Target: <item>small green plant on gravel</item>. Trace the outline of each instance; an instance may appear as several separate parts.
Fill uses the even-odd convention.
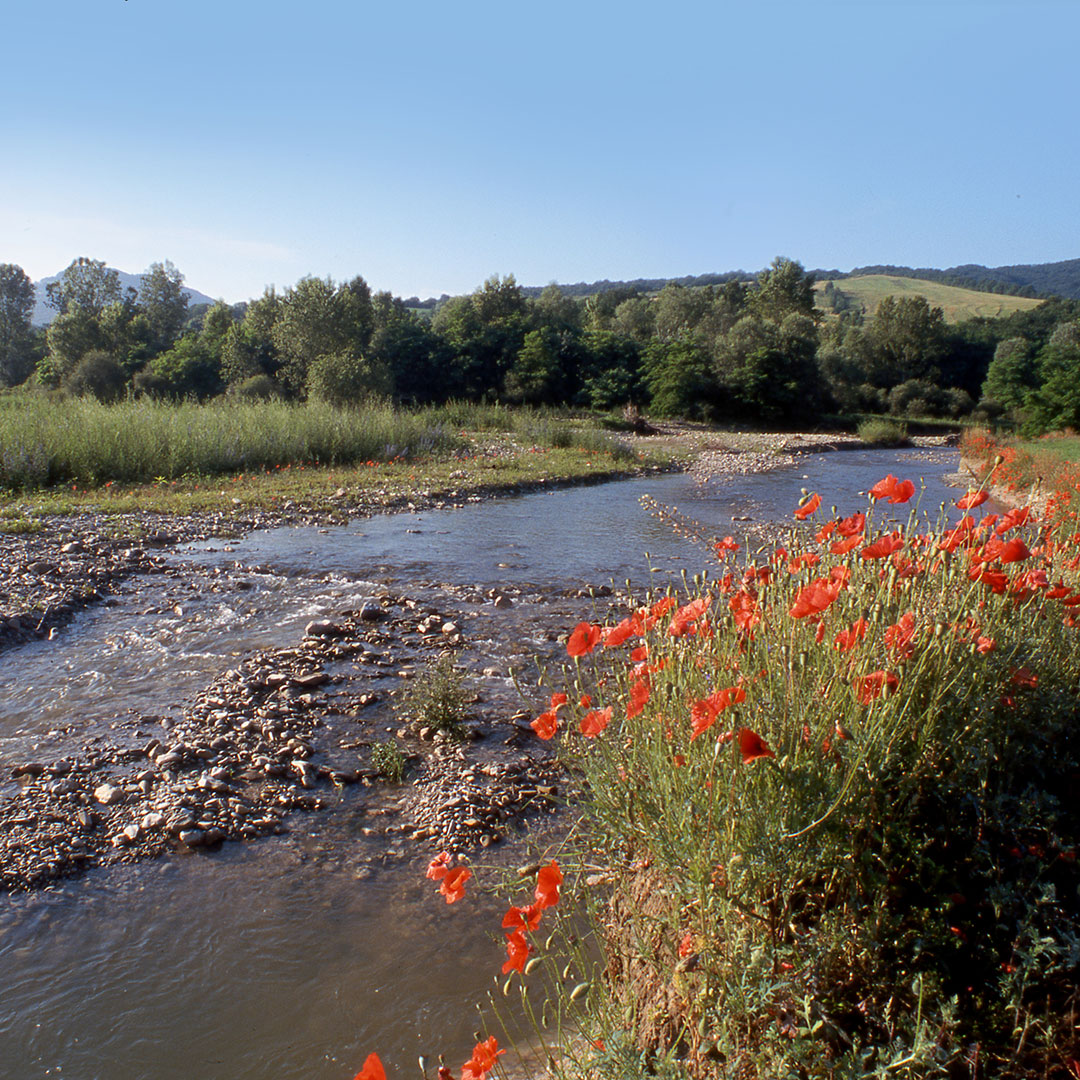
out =
[[[371,751],[371,764],[373,769],[386,780],[395,783],[400,783],[404,778],[406,759],[404,754],[395,742],[388,740],[374,745]]]
[[[427,727],[456,736],[461,736],[466,712],[466,697],[464,689],[464,674],[457,666],[452,655],[444,654],[428,665],[413,679],[404,696],[403,708],[407,717],[419,727]]]

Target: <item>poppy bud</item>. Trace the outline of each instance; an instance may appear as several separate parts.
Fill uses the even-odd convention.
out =
[[[946,627],[944,623],[940,621],[935,623],[934,630],[934,636],[936,639],[941,637],[944,633]]]

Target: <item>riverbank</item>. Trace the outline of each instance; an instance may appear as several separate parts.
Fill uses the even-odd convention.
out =
[[[279,832],[291,812],[324,809],[343,802],[371,816],[371,835],[384,845],[371,858],[398,858],[439,847],[467,853],[500,842],[534,814],[546,812],[559,789],[552,761],[508,688],[506,658],[472,651],[468,629],[523,601],[520,588],[488,590],[442,586],[424,598],[398,590],[334,614],[335,631],[320,635],[315,627],[287,648],[252,652],[182,703],[180,717],[138,714],[124,719],[120,735],[96,736],[84,755],[30,756],[6,762],[7,789],[0,810],[1,861],[6,888],[34,888],[92,865],[109,865]],[[377,513],[450,509],[512,494],[682,467],[711,482],[790,466],[802,453],[837,447],[831,436],[730,434],[678,428],[662,433],[659,449],[636,453],[634,469],[614,468],[618,459],[589,455],[578,469],[556,472],[557,457],[525,451],[542,471],[512,485],[501,482],[509,468],[519,467],[506,443],[489,443],[470,460],[440,476],[383,471],[374,483],[350,485],[316,470],[282,482],[297,496],[306,486],[314,495],[304,502],[274,490],[267,506],[231,501],[214,509],[184,514],[99,508],[35,516],[39,528],[4,538],[4,643],[59,636],[77,611],[127,595],[137,604],[144,587],[151,586],[153,608],[186,605],[185,590],[208,594],[241,586],[215,570],[178,561],[172,550],[180,544],[216,539],[226,554],[236,536],[284,524],[328,527]],[[471,672],[478,697],[464,740],[435,737],[398,720],[393,712],[402,692],[429,660],[444,652],[454,653]],[[589,590],[529,596],[530,620],[555,658],[560,637],[612,590],[600,584]],[[385,784],[371,760],[372,748],[389,735],[409,760],[406,785]],[[514,632],[484,627],[494,642]]]

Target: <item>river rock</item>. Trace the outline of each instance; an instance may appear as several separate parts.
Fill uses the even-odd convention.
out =
[[[346,629],[339,623],[331,620],[312,620],[305,628],[305,637],[332,637],[345,635]]]
[[[360,621],[369,622],[384,621],[387,617],[387,613],[382,607],[374,603],[365,603],[361,608],[359,614]]]
[[[107,806],[117,805],[125,800],[126,795],[122,788],[107,783],[103,783],[95,788],[94,793],[94,798],[99,804]]]
[[[13,779],[23,776],[34,778],[41,776],[46,770],[46,765],[38,762],[29,762],[14,766],[11,771],[11,776]]]

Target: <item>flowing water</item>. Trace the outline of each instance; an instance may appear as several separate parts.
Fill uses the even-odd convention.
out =
[[[416,1057],[444,1052],[454,1068],[468,1056],[482,1005],[501,960],[497,910],[474,893],[467,904],[442,905],[415,859],[388,860],[376,874],[359,873],[354,853],[367,843],[348,810],[296,817],[285,836],[96,872],[38,893],[0,898],[0,1080],[60,1077],[88,1080],[349,1079],[374,1049],[394,1076],[419,1076]],[[643,494],[680,511],[685,535],[699,521],[709,537],[741,530],[734,518],[787,521],[803,487],[813,488],[848,514],[865,505],[864,492],[887,472],[925,481],[921,509],[936,520],[940,504],[956,496],[941,480],[957,463],[956,451],[846,451],[804,458],[794,469],[701,483],[683,474],[536,494],[449,510],[366,519],[332,529],[281,527],[233,542],[196,544],[173,554],[171,571],[135,581],[115,601],[83,611],[55,640],[30,643],[0,654],[0,770],[36,749],[40,756],[102,741],[134,740],[132,715],[170,711],[250,650],[294,644],[307,622],[393,589],[437,597],[441,585],[522,589],[523,602],[468,635],[493,652],[508,638],[521,658],[542,644],[531,636],[541,608],[565,590],[629,581],[640,589],[708,566],[708,550],[641,507]],[[588,601],[561,600],[568,625],[591,614]]]

